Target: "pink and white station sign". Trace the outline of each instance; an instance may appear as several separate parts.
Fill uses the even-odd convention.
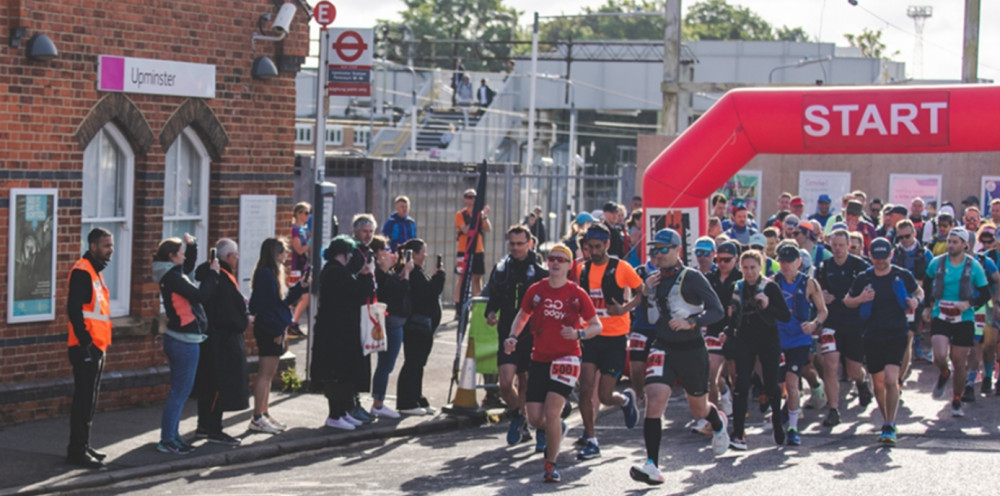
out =
[[[205,98],[215,98],[215,88],[216,69],[215,65],[106,55],[100,55],[98,59],[98,67],[97,90],[102,91],[149,94]]]

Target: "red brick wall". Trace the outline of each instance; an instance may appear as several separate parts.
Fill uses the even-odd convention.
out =
[[[204,100],[229,140],[211,166],[209,240],[238,236],[240,194],[273,194],[278,196],[277,232],[285,232],[293,189],[295,88],[293,72],[263,82],[249,76],[256,55],[307,55],[307,16],[300,9],[292,26],[292,34],[282,42],[257,42],[255,51],[250,40],[260,14],[277,11],[273,1],[119,0],[111,3],[91,0],[7,0],[0,2],[0,184],[0,286],[0,375],[5,383],[23,383],[70,376],[65,344],[66,279],[71,266],[79,257],[83,147],[75,136],[106,93],[96,91],[97,56],[104,54],[216,65],[216,99]],[[17,187],[50,187],[59,189],[56,321],[15,325],[6,322],[9,189]],[[127,93],[154,135],[146,153],[136,150],[135,169],[130,317],[138,322],[137,329],[149,330],[159,310],[158,286],[150,280],[150,259],[162,234],[162,208],[146,200],[163,198],[163,185],[156,174],[163,174],[166,149],[158,141],[164,126],[188,98]],[[148,332],[127,336],[115,335],[106,370],[128,370],[167,363],[158,343]],[[24,46],[34,33],[46,33],[58,46],[59,57],[46,63],[27,60]],[[115,393],[117,406],[156,401],[165,394],[163,387]],[[22,411],[44,416],[66,411],[66,399],[44,401]],[[7,46],[11,28],[20,25],[28,29],[20,49]],[[13,339],[45,338],[40,344],[11,345]],[[39,175],[39,171],[62,172],[54,179]],[[0,413],[15,411],[0,402]],[[17,413],[14,420],[23,420],[26,413]]]

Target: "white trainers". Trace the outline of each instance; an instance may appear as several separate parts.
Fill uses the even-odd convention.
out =
[[[730,444],[730,438],[727,429],[727,418],[724,416],[719,416],[723,424],[721,430],[718,432],[713,432],[712,446],[714,454],[717,456],[723,455],[728,449]]]
[[[282,431],[281,430],[267,421],[263,416],[258,419],[251,419],[248,429],[252,431],[276,434]]]
[[[359,427],[359,426],[363,425],[364,422],[360,420],[355,418],[349,414],[345,414],[341,419],[344,420],[349,423],[355,427]]]
[[[355,430],[355,426],[343,418],[335,419],[327,417],[325,424],[327,427],[350,431]]]
[[[284,431],[288,429],[288,426],[268,414],[270,413],[264,413],[263,418],[269,423],[281,431]]]
[[[641,466],[632,466],[630,469],[630,477],[634,480],[651,485],[658,485],[664,483],[664,479],[660,471],[651,461],[647,460],[645,464]]]
[[[400,418],[400,413],[387,406],[383,405],[383,406],[379,408],[373,407],[371,411],[376,417],[385,418]]]
[[[811,408],[819,410],[825,407],[827,403],[822,383],[820,385],[814,388],[811,388],[811,395],[809,400],[809,404]]]
[[[708,436],[708,435],[712,435],[712,431],[711,427],[709,423],[706,419],[698,419],[692,427],[691,430],[692,433],[700,434]]]
[[[399,413],[407,415],[418,416],[422,416],[428,414],[425,409],[418,407],[414,408],[406,409],[399,410]]]
[[[720,395],[718,408],[727,416],[732,416],[733,412],[733,404],[731,391],[728,389],[724,394]]]
[[[423,407],[423,409],[426,415],[434,415],[437,413],[437,409],[431,406],[425,406],[427,407]]]

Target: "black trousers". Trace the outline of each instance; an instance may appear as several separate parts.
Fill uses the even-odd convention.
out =
[[[90,446],[90,435],[92,423],[94,417],[104,363],[104,353],[95,347],[91,347],[93,355],[87,362],[88,354],[86,349],[78,346],[68,348],[69,358],[73,368],[74,384],[70,420],[70,440],[66,451],[70,455],[82,455]]]
[[[397,385],[397,409],[411,409],[420,407],[429,406],[422,393],[422,386],[424,369],[433,345],[433,334],[424,332],[408,332],[404,330],[403,344],[404,362],[399,373]]]
[[[746,416],[748,405],[751,377],[756,362],[759,358],[761,366],[762,380],[764,384],[764,390],[772,410],[772,415],[779,415],[781,396],[779,377],[779,366],[781,347],[779,340],[767,340],[745,339],[739,338],[733,349],[735,353],[736,381],[733,397],[733,408],[734,436],[738,438],[744,437]]]
[[[335,380],[324,383],[324,393],[328,401],[329,417],[333,419],[337,419],[343,417],[354,405],[355,385],[352,380]]]

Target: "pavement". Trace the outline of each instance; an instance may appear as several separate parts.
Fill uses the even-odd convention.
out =
[[[442,325],[436,334],[434,347],[425,370],[424,393],[439,412],[431,416],[403,416],[399,419],[379,419],[354,431],[340,431],[323,426],[329,409],[323,394],[271,392],[270,414],[289,426],[288,431],[275,435],[247,431],[252,410],[225,413],[223,421],[225,432],[242,440],[240,447],[230,447],[193,439],[197,421],[197,404],[190,399],[185,406],[180,425],[180,433],[197,448],[192,454],[184,456],[160,453],[154,449],[158,440],[162,404],[113,412],[97,412],[92,429],[92,446],[108,454],[104,469],[94,471],[68,465],[64,462],[69,433],[68,415],[4,427],[0,432],[0,496],[11,494],[42,494],[98,487],[127,480],[198,468],[232,465],[294,453],[346,445],[360,441],[422,435],[482,424],[483,420],[442,414],[439,408],[446,403],[456,345],[456,322],[452,321],[453,311],[446,310]],[[304,377],[307,344],[304,338],[290,344],[289,351],[296,354],[296,370]],[[401,352],[390,380],[386,404],[394,408],[396,377],[404,358]],[[362,404],[370,410],[371,397],[362,394]]]

